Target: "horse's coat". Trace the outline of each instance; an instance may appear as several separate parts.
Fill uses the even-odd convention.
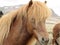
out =
[[[49,8],[44,4],[46,3],[42,3],[37,1],[35,2],[31,2],[28,4],[21,7],[17,10],[10,13],[9,13],[1,18],[0,22],[2,22],[1,27],[0,25],[0,30],[6,31],[2,33],[1,36],[1,40],[0,41],[4,41],[3,42],[3,45],[29,45],[30,39],[33,38],[34,40],[32,43],[35,41],[36,43],[36,39],[40,41],[39,42],[42,44],[45,44],[45,42],[48,42],[48,38],[49,38],[48,34],[45,28],[45,22],[47,17],[49,17],[50,13],[50,12]],[[42,43],[40,42],[45,41]],[[3,40],[2,38],[3,36]],[[5,18],[6,18],[6,19],[5,20]],[[2,21],[3,20],[5,21]],[[4,24],[4,22],[5,22],[5,23]],[[3,25],[4,25],[4,26],[3,27]],[[4,28],[4,29],[3,30],[3,28]],[[2,42],[0,42],[0,43],[1,43]],[[31,43],[31,45],[32,45],[32,44]]]
[[[53,29],[53,44],[56,43],[58,45],[57,39],[59,38],[60,32],[60,23],[59,23],[55,25]]]

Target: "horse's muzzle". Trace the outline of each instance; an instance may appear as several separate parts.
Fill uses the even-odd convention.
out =
[[[39,35],[34,29],[34,35],[37,40],[40,44],[41,45],[47,45],[49,41],[49,38],[44,38],[46,37],[39,36]]]

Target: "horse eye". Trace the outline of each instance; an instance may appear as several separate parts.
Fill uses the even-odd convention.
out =
[[[31,22],[32,22],[33,29],[36,29],[35,20],[33,17]]]
[[[32,23],[35,24],[35,20],[36,19],[32,18]]]

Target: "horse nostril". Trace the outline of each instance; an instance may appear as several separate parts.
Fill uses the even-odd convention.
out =
[[[44,38],[42,38],[42,41],[44,41]]]
[[[49,42],[49,39],[42,38],[42,41],[47,42]]]
[[[45,42],[49,42],[49,39],[45,41]]]

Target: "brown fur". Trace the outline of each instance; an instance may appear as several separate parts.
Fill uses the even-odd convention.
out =
[[[6,24],[8,24],[8,27],[6,27],[6,29],[3,29],[7,31],[5,35],[4,38],[3,38],[4,40],[3,40],[3,45],[30,45],[28,44],[30,42],[31,43],[31,41],[30,41],[33,37],[34,41],[32,43],[35,41],[36,44],[36,41],[35,40],[37,39],[37,40],[42,41],[40,39],[44,38],[45,39],[48,40],[49,37],[45,27],[45,22],[47,18],[50,15],[50,11],[49,8],[45,5],[45,3],[42,3],[37,1],[32,3],[32,4],[30,4],[31,2],[28,4],[28,5],[25,5],[20,8],[16,12],[13,12],[13,13],[9,13],[6,15],[6,19],[7,21],[10,20],[11,22],[8,23],[5,20],[4,22],[6,22]],[[0,26],[1,30],[3,30]],[[31,5],[29,6],[29,4]],[[14,15],[13,17],[12,15]],[[1,19],[3,19],[3,17]],[[0,21],[1,23],[2,21]],[[4,25],[5,23],[3,23]],[[7,28],[9,29],[7,30]],[[5,18],[5,16],[4,17]],[[12,18],[14,18],[12,19]],[[10,16],[9,16],[10,15]],[[8,16],[9,16],[9,17]],[[12,20],[12,21],[11,20]],[[2,25],[2,24],[1,24]],[[6,26],[6,25],[5,25]],[[4,28],[4,27],[3,27]],[[4,32],[5,33],[5,32]],[[2,34],[3,35],[3,34]],[[2,38],[1,39],[2,39]],[[31,45],[32,45],[32,44]]]
[[[59,37],[60,27],[60,23],[59,23],[55,25],[53,29],[53,44],[57,42],[56,41]]]

